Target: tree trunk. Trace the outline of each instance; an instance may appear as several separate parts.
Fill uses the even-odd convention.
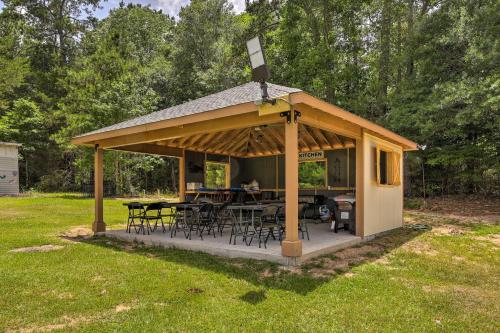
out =
[[[402,27],[400,15],[398,15],[397,24],[397,55],[398,59],[397,68],[397,76],[396,81],[397,85],[396,88],[397,90],[402,79],[402,68],[401,64],[402,58],[401,60],[402,52]]]
[[[406,53],[406,77],[409,78],[413,76],[414,68],[414,35],[413,37],[414,31],[414,0],[408,0],[408,5],[407,26],[407,30]]]
[[[390,70],[390,51],[391,25],[392,21],[391,14],[392,0],[383,0],[383,4],[381,16],[380,50],[379,69],[379,104],[380,116],[384,115],[387,109],[387,98]]]

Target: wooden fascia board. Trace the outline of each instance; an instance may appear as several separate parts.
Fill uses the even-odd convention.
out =
[[[300,105],[296,107],[301,113],[301,116],[298,121],[309,126],[314,127],[355,139],[359,139],[361,132],[361,127],[352,123],[342,119],[336,116],[331,115],[320,110],[316,109],[304,104],[300,104]]]
[[[127,135],[147,132],[167,128],[186,125],[189,124],[222,118],[237,114],[243,114],[257,111],[257,107],[254,102],[249,102],[214,110],[207,111],[191,115],[140,125],[121,129],[98,133],[74,137],[70,142],[74,144],[93,144],[94,142],[116,137]]]
[[[132,134],[101,140],[94,142],[103,148],[111,148],[117,146],[122,146],[134,144],[151,142],[163,140],[197,134],[218,132],[254,126],[275,123],[283,120],[278,114],[275,114],[263,116],[259,116],[257,112],[253,112],[209,120],[203,121],[186,125],[166,128]]]
[[[304,92],[290,93],[290,100],[293,105],[300,104],[305,104],[315,109],[317,109],[363,128],[371,131],[403,146],[404,150],[416,150],[418,144],[393,132],[383,127],[363,118],[353,114],[339,107],[312,96]],[[356,140],[360,138],[359,134],[356,138]],[[337,133],[342,135],[342,133]]]

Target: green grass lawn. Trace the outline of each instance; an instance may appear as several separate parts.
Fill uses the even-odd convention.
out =
[[[421,332],[442,332],[499,331],[500,300],[500,255],[498,249],[500,230],[498,223],[473,223],[465,219],[458,220],[422,213],[406,213],[408,221],[432,224],[434,230],[425,232],[403,228],[366,244],[314,260],[297,269],[286,270],[269,263],[246,260],[231,260],[193,252],[150,248],[99,238],[69,240],[61,237],[62,233],[79,226],[89,227],[93,217],[93,201],[68,195],[17,198],[0,198],[0,331],[163,332],[344,332],[348,331]],[[127,213],[120,200],[105,200],[105,219],[109,227],[121,227]],[[58,250],[36,253],[8,252],[14,248],[37,246],[48,244],[64,246]]]

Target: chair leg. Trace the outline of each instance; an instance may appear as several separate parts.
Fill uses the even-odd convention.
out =
[[[231,244],[233,235],[234,233],[234,226],[231,227],[231,232],[230,237],[229,244]]]

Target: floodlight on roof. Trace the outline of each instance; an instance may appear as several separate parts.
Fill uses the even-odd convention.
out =
[[[247,41],[247,49],[252,69],[252,74],[253,80],[261,83],[262,99],[263,102],[270,102],[275,103],[271,100],[269,100],[269,96],[267,90],[267,85],[265,81],[270,78],[270,73],[266,63],[261,41],[260,37],[257,36]]]

